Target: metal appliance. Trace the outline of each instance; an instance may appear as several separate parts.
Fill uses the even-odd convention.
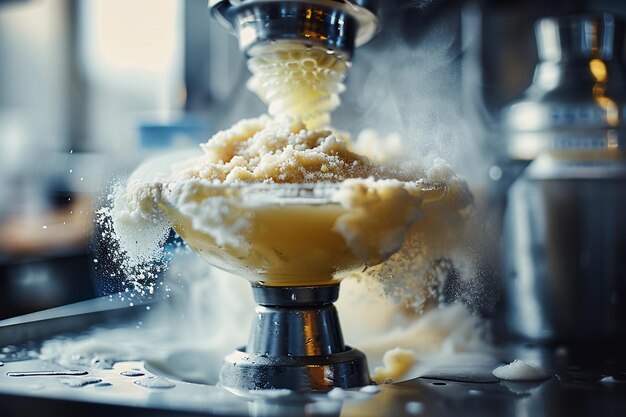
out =
[[[336,310],[332,303],[337,299],[339,286],[271,287],[257,284],[253,286],[255,300],[258,304],[256,321],[253,325],[248,345],[226,357],[220,376],[221,385],[235,389],[290,389],[298,391],[326,391],[335,387],[347,388],[370,384],[366,358],[361,352],[344,344]],[[336,0],[328,1],[241,1],[213,0],[208,3],[212,13],[224,27],[238,35],[240,51],[247,57],[257,54],[256,47],[267,43],[300,42],[305,45],[325,48],[326,52],[339,60],[350,61],[356,47],[371,39],[377,28],[377,20],[368,2]]]
[[[255,319],[247,346],[228,355],[225,359],[220,376],[221,384],[227,387],[242,390],[271,389],[289,389],[301,392],[326,391],[335,387],[348,388],[371,384],[365,354],[344,344],[336,309],[332,303],[338,298],[339,284],[331,286],[307,287],[272,287],[254,284],[253,293],[257,306]]]
[[[247,0],[243,1],[221,0],[210,0],[209,5],[212,13],[224,27],[238,36],[240,49],[246,55],[253,53],[254,47],[264,43],[286,41],[299,41],[304,43],[323,46],[330,52],[352,56],[354,49],[370,40],[377,30],[377,21],[374,11],[375,2],[368,0],[327,0],[297,1],[287,0],[267,1]]]
[[[508,158],[519,164],[530,164],[507,191],[507,205],[504,223],[504,286],[506,298],[507,327],[515,336],[552,342],[625,339],[626,333],[626,222],[623,215],[626,205],[625,111],[626,99],[625,69],[623,59],[624,23],[610,13],[568,15],[540,18],[535,25],[539,61],[532,84],[519,99],[508,105],[501,114]]]
[[[280,392],[244,398],[230,395],[219,387],[176,381],[175,387],[147,388],[135,383],[140,378],[155,376],[139,362],[122,363],[115,369],[90,368],[65,378],[49,375],[50,371],[67,371],[63,367],[33,358],[41,341],[54,336],[71,337],[87,333],[91,325],[135,328],[145,314],[145,306],[113,303],[107,298],[0,322],[0,347],[6,347],[0,365],[0,414],[40,416],[42,408],[52,415],[90,414],[95,416],[116,415],[175,415],[288,416],[297,415],[392,416],[431,415],[461,416],[586,415],[593,413],[604,415],[623,415],[626,411],[625,384],[615,383],[625,379],[624,366],[614,361],[608,363],[602,355],[594,356],[599,363],[583,363],[572,354],[569,359],[560,351],[544,351],[539,347],[516,346],[518,350],[503,353],[503,359],[521,358],[535,360],[558,376],[543,383],[518,384],[495,381],[488,368],[472,374],[459,375],[444,369],[427,376],[397,384],[385,384],[368,393],[355,390],[321,397],[294,395],[282,397]],[[269,340],[263,337],[269,333],[255,331],[275,323],[292,323],[297,331],[302,323],[292,318],[305,307],[291,303],[293,296],[307,299],[308,317],[317,319],[317,311],[322,311],[319,322],[331,351],[342,344],[334,324],[325,329],[324,322],[333,323],[332,301],[336,289],[326,288],[323,294],[303,288],[298,290],[280,289],[267,293],[261,289],[256,290],[262,316],[255,327],[250,344],[266,347]],[[300,349],[291,339],[281,340],[289,346],[271,346],[273,352]],[[416,27],[413,14],[403,21],[406,27]],[[573,194],[583,182],[579,182],[570,188]],[[417,4],[427,7],[435,2],[425,1]],[[549,184],[546,179],[538,179],[534,183]],[[607,187],[611,189],[613,182],[603,180]],[[121,373],[128,370],[135,371],[128,376]],[[232,1],[232,7],[245,3]],[[7,375],[24,374],[35,371],[22,377]],[[556,163],[554,159],[548,159],[548,165]],[[419,41],[407,36],[406,41]],[[49,374],[35,375],[42,370]],[[393,17],[405,17],[399,12]],[[614,165],[604,162],[604,168]]]

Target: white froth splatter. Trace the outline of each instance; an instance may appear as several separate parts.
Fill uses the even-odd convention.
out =
[[[493,375],[499,379],[511,381],[537,381],[549,378],[549,376],[542,368],[535,364],[522,360],[514,360],[512,363],[498,367],[493,371]]]

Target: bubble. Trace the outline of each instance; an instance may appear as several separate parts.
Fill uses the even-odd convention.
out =
[[[412,414],[421,414],[424,408],[423,404],[419,402],[415,401],[410,401],[405,404],[405,409],[407,413]]]
[[[501,179],[503,174],[502,170],[499,166],[495,165],[489,168],[489,176],[493,181],[497,181]]]

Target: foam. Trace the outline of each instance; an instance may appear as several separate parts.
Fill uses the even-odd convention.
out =
[[[339,95],[346,89],[342,82],[350,65],[348,61],[324,48],[307,46],[296,42],[277,42],[255,49],[247,61],[248,67],[252,74],[247,84],[248,88],[259,96],[268,106],[269,114],[275,117],[289,117],[293,119],[301,119],[309,127],[313,128],[327,126],[330,122],[330,112],[340,104]]]
[[[512,362],[494,369],[493,374],[496,377],[502,380],[513,381],[536,381],[548,379],[549,375],[540,367],[533,363],[517,359]]]
[[[340,182],[347,178],[364,177],[377,174],[377,167],[367,159],[351,151],[349,136],[330,129],[309,130],[299,119],[275,118],[263,115],[256,118],[241,120],[230,128],[219,132],[202,145],[203,155],[174,166],[174,173],[169,177],[168,182],[178,183],[191,179],[203,179],[227,184],[241,182],[308,183],[323,182]]]
[[[159,250],[169,230],[166,213],[169,207],[191,220],[191,227],[208,235],[219,244],[246,247],[239,234],[250,224],[226,199],[204,197],[197,190],[208,184],[275,183],[340,183],[340,191],[331,198],[348,211],[348,215],[336,223],[335,228],[369,267],[345,280],[338,306],[347,340],[365,352],[378,379],[415,377],[429,358],[450,356],[463,351],[484,351],[486,347],[478,321],[463,305],[437,306],[444,281],[455,270],[463,280],[476,276],[469,240],[472,233],[472,197],[465,183],[444,160],[436,159],[421,163],[401,172],[391,167],[402,152],[395,136],[386,141],[394,146],[380,146],[374,131],[365,132],[355,146],[347,135],[329,128],[330,113],[338,104],[347,62],[325,51],[281,43],[254,54],[248,62],[253,75],[248,86],[268,103],[270,115],[241,121],[229,129],[219,132],[201,147],[202,153],[177,164],[165,163],[157,170],[141,168],[111,199],[112,207],[102,212],[112,219],[126,268],[139,273],[138,283],[145,281],[143,265],[161,259]],[[198,330],[190,318],[200,314],[203,325],[210,316],[215,327],[210,341],[198,346],[214,369],[221,360],[226,345],[232,348],[242,326],[224,319],[236,304],[248,307],[252,302],[213,297],[211,290],[203,300],[190,290],[183,298],[183,327]],[[423,205],[424,196],[405,182],[418,179],[444,184],[446,193]],[[170,353],[152,360],[156,366],[182,368],[180,360],[171,359],[180,346],[170,346]],[[365,295],[377,306],[364,309],[343,303],[342,297]],[[204,277],[193,284],[192,288],[202,288],[209,280]],[[190,275],[187,264],[179,277]],[[211,301],[216,307],[203,311]],[[172,316],[164,315],[160,319],[168,322]],[[235,289],[224,283],[227,293]],[[229,276],[227,282],[242,282]],[[386,300],[393,300],[396,305],[387,305]]]

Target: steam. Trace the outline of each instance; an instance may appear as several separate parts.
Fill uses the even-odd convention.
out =
[[[402,137],[405,149],[404,158],[419,166],[424,157],[436,155],[447,160],[458,172],[467,177],[473,177],[482,160],[462,111],[461,62],[463,52],[459,16],[444,9],[440,15],[429,13],[441,2],[432,1],[402,2],[404,6],[397,11],[398,1],[380,11],[381,32],[371,42],[356,50],[353,64],[346,81],[347,90],[342,96],[342,105],[333,115],[333,124],[337,127],[349,131],[354,135],[365,128],[375,129],[382,137],[395,132]]]
[[[496,246],[496,237],[485,229],[485,211],[479,190],[485,189],[484,165],[489,162],[482,151],[479,138],[472,136],[475,131],[463,109],[464,101],[461,74],[462,57],[469,45],[461,40],[461,19],[457,10],[447,9],[439,1],[381,2],[380,19],[381,31],[371,42],[356,50],[352,67],[346,80],[346,91],[342,96],[342,104],[333,114],[333,125],[349,132],[354,136],[364,129],[373,129],[381,136],[398,135],[402,142],[402,152],[396,152],[396,160],[389,165],[418,170],[430,165],[433,158],[443,158],[466,180],[475,196],[473,219],[466,224],[463,236],[457,236],[458,255],[455,260],[453,279],[443,284],[449,294],[448,300],[462,299],[475,310],[490,311],[497,297],[497,289],[493,282],[492,259]]]

